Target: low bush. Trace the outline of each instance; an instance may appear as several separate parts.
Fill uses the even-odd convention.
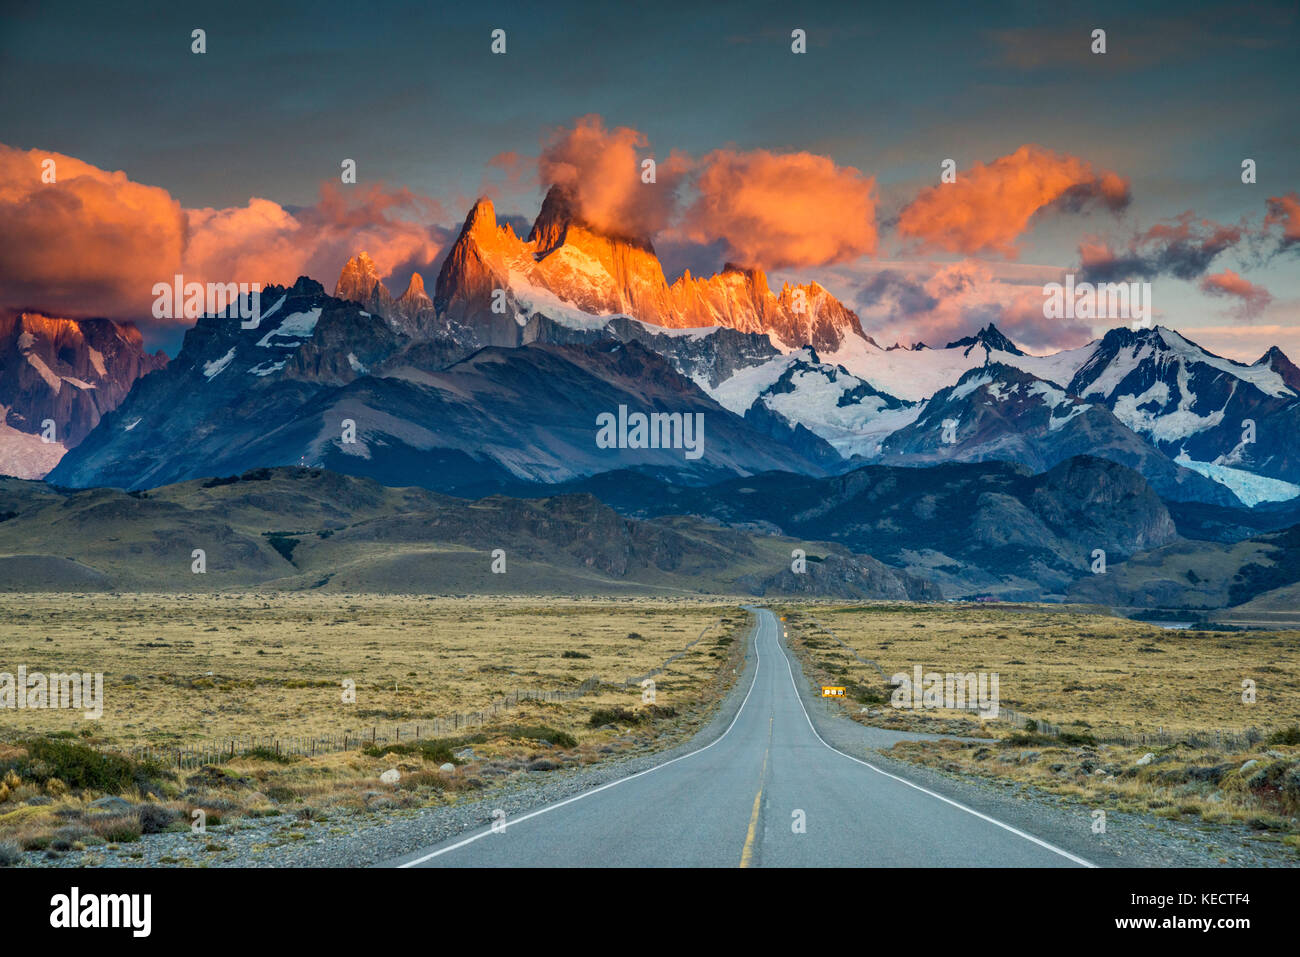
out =
[[[75,741],[50,737],[28,739],[22,743],[27,756],[15,759],[8,770],[14,770],[22,777],[44,785],[55,779],[54,791],[62,791],[63,787],[75,789],[91,789],[107,793],[119,793],[131,787],[157,791],[157,783],[164,773],[160,766],[152,762],[138,762],[124,755],[101,752]]]
[[[589,722],[590,727],[598,727],[608,724],[638,724],[641,720],[641,715],[623,708],[613,708],[611,709],[597,709],[590,715]]]

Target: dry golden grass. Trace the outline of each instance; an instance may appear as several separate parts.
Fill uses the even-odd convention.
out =
[[[1300,631],[1203,632],[1177,631],[1119,618],[1040,606],[1023,612],[990,607],[900,606],[791,607],[787,627],[792,639],[814,638],[813,660],[846,668],[847,676],[888,694],[879,674],[818,633],[814,622],[822,624],[862,657],[877,662],[887,675],[912,671],[914,664],[939,673],[997,672],[1001,705],[1037,719],[1102,738],[1165,731],[1175,734],[1220,729],[1239,732],[1254,727],[1268,732],[1300,723]],[[1242,702],[1243,683],[1248,678],[1257,684],[1254,704]]]
[[[250,734],[291,736],[362,730],[482,709],[511,691],[571,689],[592,675],[613,683],[651,671],[711,627],[703,642],[655,679],[659,705],[693,701],[719,664],[710,642],[747,620],[738,608],[700,602],[641,599],[601,601],[482,598],[459,600],[400,596],[238,595],[0,595],[0,671],[104,672],[104,716],[93,722],[70,710],[0,711],[0,739],[91,728],[96,740],[118,746],[177,745]],[[582,726],[594,709],[639,704],[640,689],[606,689],[549,711],[553,724],[566,730]],[[343,704],[343,680],[355,681],[356,704]],[[590,657],[564,658],[566,650]]]

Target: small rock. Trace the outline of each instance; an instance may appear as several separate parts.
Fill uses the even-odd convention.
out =
[[[439,767],[439,771],[444,772],[455,772],[455,765],[451,763],[444,763]]]
[[[53,800],[50,796],[39,795],[29,798],[25,803],[30,806],[41,806],[53,804]]]
[[[1250,759],[1243,764],[1239,770],[1244,772],[1260,764],[1259,759]]]
[[[389,769],[380,774],[380,781],[385,784],[389,785],[393,785],[397,784],[401,776],[400,772],[396,769]]]
[[[457,759],[467,761],[475,760],[477,756],[474,750],[470,746],[456,751],[452,753]]]
[[[131,809],[132,805],[120,797],[112,796],[107,796],[95,800],[89,803],[89,807],[100,810],[119,812]]]
[[[1151,764],[1155,759],[1154,753],[1149,752],[1145,754],[1135,762],[1136,766],[1145,766]]]

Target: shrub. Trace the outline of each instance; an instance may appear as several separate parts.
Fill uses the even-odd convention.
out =
[[[590,727],[599,727],[606,724],[638,724],[641,720],[641,715],[622,708],[614,708],[612,709],[596,709],[590,717],[589,722]]]
[[[1057,744],[1059,740],[1046,735],[1017,732],[1010,735],[999,742],[1001,746],[1020,747],[1032,745],[1049,746]]]
[[[1269,736],[1266,743],[1272,746],[1277,745],[1300,745],[1300,726],[1293,725],[1288,728],[1276,731]]]
[[[21,850],[17,844],[11,841],[4,841],[0,843],[0,867],[11,867],[15,866],[20,862],[22,854]]]
[[[447,763],[458,764],[462,763],[452,753],[452,748],[458,745],[456,741],[442,739],[428,739],[405,743],[397,743],[380,746],[372,745],[362,749],[366,755],[374,757],[383,757],[390,754],[405,755],[419,755],[427,761],[439,764]]]
[[[1061,732],[1057,739],[1061,744],[1069,746],[1094,746],[1097,744],[1096,740],[1092,735],[1070,732]]]
[[[94,832],[83,824],[71,824],[58,828],[55,834],[56,839],[62,840],[71,843],[75,843],[83,841],[94,833]]]
[[[588,654],[576,651],[567,650],[562,653],[562,658],[567,659],[588,659],[592,656]]]
[[[845,683],[846,691],[849,697],[861,704],[866,705],[887,703],[890,699],[890,695],[875,688],[850,681]]]
[[[140,840],[142,829],[139,814],[132,812],[119,814],[107,815],[99,819],[92,820],[91,825],[97,834],[109,843],[130,843]]]
[[[557,746],[565,748],[577,748],[578,742],[574,736],[568,733],[545,725],[525,726],[515,725],[506,730],[511,736],[536,741],[548,741]]]
[[[270,747],[264,746],[260,746],[241,752],[241,757],[266,761],[281,764],[288,764],[294,761],[294,757],[280,752]]]
[[[162,833],[176,818],[176,813],[170,809],[156,804],[149,803],[141,806],[138,813],[142,832],[146,834]]]
[[[100,752],[79,742],[47,737],[28,739],[23,745],[27,752],[27,758],[21,769],[22,774],[45,786],[53,778],[70,788],[91,789],[108,793],[118,793],[133,786],[146,790],[162,775],[162,768],[151,762],[136,762],[126,756]]]

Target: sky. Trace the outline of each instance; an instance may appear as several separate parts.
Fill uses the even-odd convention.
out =
[[[1024,348],[1041,353],[1079,345],[1118,322],[1045,319],[1042,286],[1072,273],[1078,281],[1150,281],[1154,318],[1221,354],[1251,362],[1273,343],[1300,359],[1300,15],[1296,3],[610,4],[154,4],[26,3],[0,3],[0,308],[138,320],[151,342],[175,353],[182,326],[147,322],[152,285],[178,271],[198,280],[288,282],[304,271],[331,289],[343,261],[366,248],[397,293],[417,269],[429,284],[476,196],[491,195],[500,215],[526,228],[552,181],[578,189],[586,218],[654,242],[671,281],[684,269],[708,275],[730,260],[765,268],[777,282],[817,280],[857,311],[878,341],[941,344],[993,321]],[[656,159],[658,182],[649,188],[636,175],[642,158]],[[356,183],[339,181],[344,159],[356,161]],[[193,53],[192,30],[205,30],[206,53]],[[792,30],[805,31],[806,53],[792,52]],[[491,52],[495,29],[505,30],[506,53]],[[1093,53],[1095,29],[1105,29],[1106,53]],[[42,181],[45,159],[55,160],[56,182]],[[1242,182],[1245,159],[1254,160],[1255,183]],[[945,160],[952,160],[956,182],[940,182]]]

